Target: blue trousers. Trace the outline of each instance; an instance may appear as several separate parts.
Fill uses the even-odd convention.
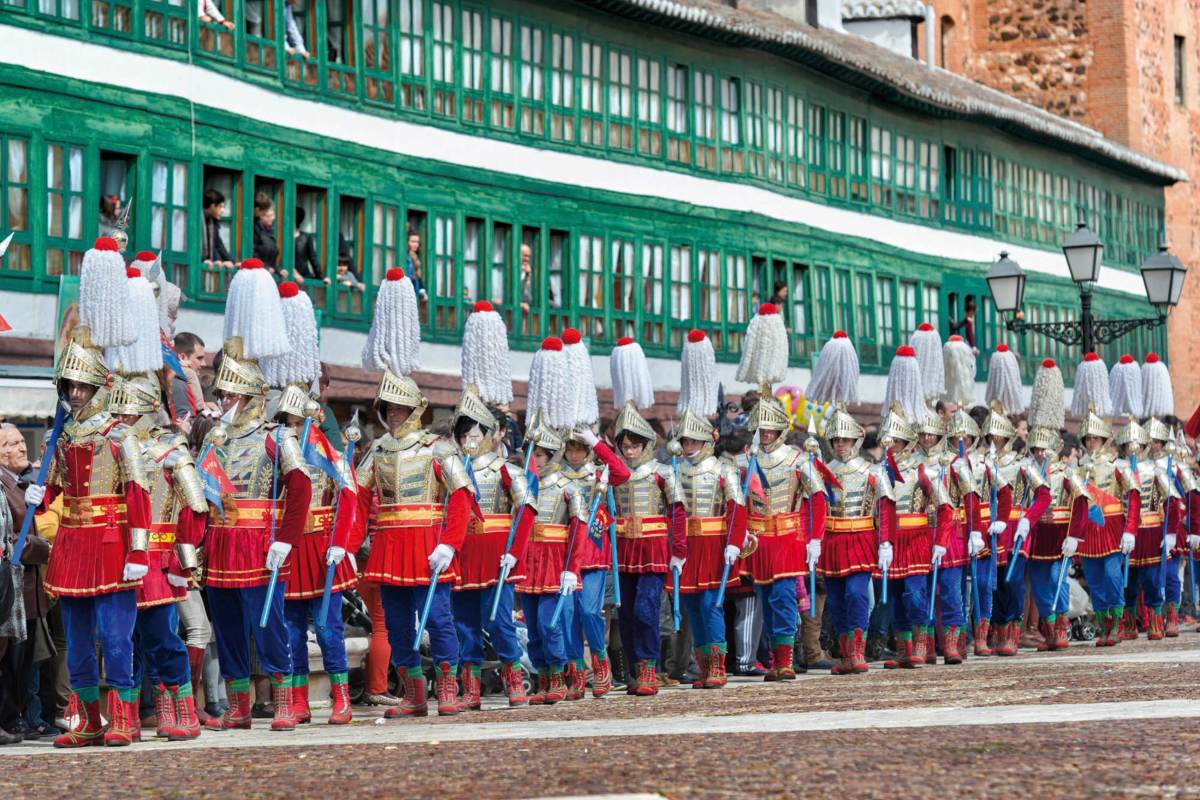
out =
[[[755,585],[755,591],[760,601],[760,606],[763,610],[763,630],[767,635],[772,646],[776,646],[785,644],[790,646],[794,643],[799,619],[798,605],[796,595],[796,577],[776,579],[772,584]]]
[[[549,668],[561,669],[567,661],[564,640],[562,620],[553,627],[550,623],[557,602],[558,594],[521,594],[521,607],[526,621],[528,636],[528,650],[531,662],[539,673]],[[568,601],[563,607],[570,606]]]
[[[635,574],[619,573],[622,604],[618,614],[618,622],[623,645],[631,655],[633,662],[656,661],[660,658],[661,639],[660,634],[660,608],[664,598],[663,589],[666,576],[661,573],[645,573]]]
[[[928,589],[929,575],[916,575],[897,581],[892,581],[888,592],[896,591],[900,594],[894,605],[894,619],[893,626],[897,632],[908,632],[931,623],[928,617]]]
[[[694,648],[699,649],[715,644],[724,647],[726,643],[726,633],[724,609],[716,605],[718,590],[714,588],[695,593],[681,593],[681,609],[686,616],[691,630]]]
[[[598,569],[582,571],[581,588],[564,605],[561,622],[564,632],[566,653],[569,660],[582,660],[584,637],[592,654],[605,658],[606,648],[605,621],[603,615],[604,596],[607,570]]]
[[[100,680],[96,649],[97,640],[104,659],[107,684],[113,688],[129,690],[136,685],[133,676],[133,636],[136,614],[136,595],[133,589],[89,597],[62,597],[60,601],[62,618],[67,646],[67,663],[71,687],[76,690],[99,686]]]
[[[1142,593],[1144,603],[1146,607],[1157,610],[1163,605],[1164,591],[1163,573],[1160,564],[1141,567],[1130,567],[1128,583],[1124,590],[1124,602],[1126,608],[1135,608],[1139,592]],[[1168,573],[1170,568],[1168,564]]]
[[[827,592],[826,609],[832,616],[834,635],[848,634],[857,629],[866,631],[869,617],[871,576],[868,571],[852,573],[843,577],[825,577]]]
[[[284,584],[280,581],[271,599],[271,606],[266,627],[259,627],[259,620],[266,597],[266,585],[237,589],[210,587],[206,589],[216,640],[218,656],[222,677],[227,680],[248,678],[250,674],[249,641],[253,637],[259,663],[267,674],[290,675],[292,663],[287,627],[284,615]]]
[[[1098,613],[1124,609],[1124,598],[1122,590],[1123,580],[1123,556],[1119,551],[1100,558],[1081,557],[1082,566],[1091,596],[1094,611]],[[1130,569],[1130,584],[1134,583],[1133,569]]]
[[[322,598],[318,596],[314,598],[290,600],[285,601],[285,616],[288,630],[292,663],[290,675],[309,675],[308,642],[307,636],[310,618],[315,622],[319,617]],[[342,611],[341,592],[332,592],[330,598],[324,630],[316,626],[317,639],[322,655],[324,669],[328,675],[343,674],[348,672]]]
[[[521,661],[521,650],[516,637],[516,626],[513,619],[514,585],[506,583],[502,588],[495,621],[488,621],[496,587],[451,592],[451,604],[459,648],[459,658],[462,663],[478,665],[484,661],[484,647],[483,632],[486,627],[492,645],[500,662],[508,664]]]
[[[1028,564],[1032,593],[1040,618],[1045,619],[1052,615],[1066,612],[1069,608],[1069,585],[1065,577],[1058,598],[1054,597],[1062,562],[1061,558],[1053,560],[1031,560]],[[1085,558],[1085,573],[1088,571]]]
[[[976,576],[979,584],[978,591],[980,608],[979,613],[979,620],[990,620],[993,613],[993,598],[998,577],[995,556],[984,559],[976,559]]]
[[[939,567],[936,587],[932,585],[932,575],[927,578],[930,582],[929,591],[935,591],[940,621],[943,627],[952,627],[963,628],[966,623],[963,598],[964,576],[965,567],[961,566],[953,567]]]
[[[1018,558],[1013,570],[1011,581],[1005,581],[1008,565],[1000,567],[998,578],[998,584],[995,588],[992,621],[995,626],[1023,620],[1025,592],[1024,576],[1027,560],[1024,556]],[[1010,554],[1010,558],[1017,557]]]
[[[134,634],[135,658],[133,663],[134,675],[134,685],[140,686],[144,675],[154,684],[162,683],[168,686],[177,686],[191,682],[190,667],[187,648],[178,633],[179,622],[176,604],[170,603],[137,611]]]
[[[388,585],[380,585],[381,602],[384,612],[392,662],[399,668],[411,669],[421,667],[421,659],[416,640],[416,630],[428,591],[428,586],[405,587]],[[434,594],[426,627],[429,634],[431,658],[435,664],[447,663],[456,668],[459,659],[458,641],[450,604],[451,587],[449,583],[438,583]]]
[[[1175,555],[1170,558],[1167,569],[1165,582],[1166,596],[1166,602],[1171,603],[1178,607],[1182,598],[1182,586],[1181,571],[1185,558],[1181,555]]]

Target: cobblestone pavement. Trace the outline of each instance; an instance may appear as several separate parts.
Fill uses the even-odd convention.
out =
[[[722,691],[665,690],[656,698],[613,697],[538,708],[509,710],[490,700],[488,711],[452,718],[375,723],[377,709],[356,709],[356,723],[348,726],[309,725],[294,733],[270,733],[262,720],[252,732],[206,733],[193,743],[148,742],[127,750],[54,751],[45,741],[0,749],[0,786],[12,797],[50,791],[57,797],[194,797],[198,790],[235,797],[328,797],[332,786],[342,796],[511,798],[656,793],[672,798],[767,797],[889,798],[960,792],[972,797],[1200,797],[1200,635],[1186,634],[1176,641],[1127,643],[1106,651],[1078,645],[1065,654],[1024,653],[1016,658],[973,659],[966,665],[838,678],[823,672],[784,685],[737,679]]]

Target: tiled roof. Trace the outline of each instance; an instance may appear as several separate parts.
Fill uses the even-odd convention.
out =
[[[576,0],[581,3],[654,24],[713,39],[732,46],[753,47],[784,57],[895,102],[931,115],[964,119],[991,125],[1023,138],[1035,140],[1065,151],[1164,184],[1187,180],[1186,172],[1112,140],[1092,128],[1058,116],[979,83],[943,69],[931,69],[922,62],[895,53],[862,38],[826,28],[816,28],[762,9],[732,8],[714,0]]]
[[[842,9],[841,13],[843,20],[908,18],[909,19],[923,19],[925,15],[925,6],[922,0],[843,0],[841,4]]]

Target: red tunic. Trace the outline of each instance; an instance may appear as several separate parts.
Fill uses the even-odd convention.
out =
[[[1033,500],[1027,508],[1023,509],[1017,505],[1012,505],[1009,514],[1009,521],[1005,531],[1000,536],[1001,544],[1000,548],[1001,556],[999,561],[1001,565],[1007,564],[1008,558],[1008,553],[1012,551],[1017,526],[1022,518],[1027,519],[1030,525],[1029,534],[1025,539],[1022,546],[1022,555],[1028,557],[1032,543],[1035,528],[1042,517],[1049,508],[1051,500],[1049,486],[1040,486],[1035,492]],[[1008,490],[1011,499],[1011,489]]]
[[[1136,490],[1130,493],[1128,514],[1124,513],[1119,502],[1111,503],[1103,505],[1104,525],[1097,525],[1088,517],[1086,503],[1083,508],[1083,524],[1076,525],[1073,517],[1070,536],[1082,539],[1077,552],[1081,557],[1100,558],[1119,551],[1122,534],[1127,531],[1136,534],[1140,512],[1140,496]],[[1084,536],[1079,536],[1075,531],[1080,531]]]
[[[1027,550],[1029,560],[1037,561],[1058,561],[1062,559],[1062,544],[1068,533],[1076,538],[1082,539],[1086,529],[1087,522],[1086,515],[1087,506],[1085,498],[1077,497],[1071,507],[1052,507],[1032,526],[1030,537],[1031,542]]]
[[[580,570],[610,569],[612,565],[612,558],[610,538],[606,529],[599,546],[588,536],[577,537],[574,546],[578,552],[578,562]],[[630,478],[631,472],[621,459],[616,456],[609,447],[602,442],[598,442],[593,449],[594,454],[601,460],[602,466],[597,466],[595,473],[595,481],[599,480],[603,466],[607,466],[609,470],[608,483],[611,487],[620,486]],[[589,487],[585,496],[590,498],[593,488]],[[600,499],[600,509],[605,507],[605,498]]]
[[[152,524],[148,556],[149,570],[137,590],[138,610],[181,601],[187,597],[187,586],[173,586],[167,579],[168,574],[187,578],[187,572],[180,566],[175,547],[177,543],[197,545],[202,539],[207,518],[206,513],[198,513],[185,505],[180,511],[175,525],[156,523]]]
[[[618,568],[620,572],[633,574],[654,573],[665,573],[669,571],[670,557],[687,558],[686,536],[673,534],[674,529],[667,515],[642,517],[622,516],[617,518],[617,552]],[[654,475],[658,491],[665,493],[665,482],[661,475]]]
[[[751,555],[742,561],[742,576],[751,578],[756,584],[769,584],[778,579],[807,576],[809,572],[807,562],[807,544],[813,530],[823,534],[827,505],[825,494],[819,493],[814,497],[802,499],[798,511],[781,514],[766,515],[749,514],[747,529],[757,537],[757,547]],[[819,534],[813,539],[820,540]]]
[[[507,576],[506,583],[517,584],[524,578],[525,562],[524,558],[536,516],[536,510],[529,505],[523,505],[513,513],[519,515],[511,548],[505,550],[513,519],[512,514],[484,514],[482,518],[472,517],[469,524],[463,548],[458,554],[458,566],[461,573],[461,580],[454,591],[483,589],[495,586],[499,577],[501,556],[506,552],[516,558],[517,562]],[[505,491],[511,482],[506,473],[502,472]]]
[[[687,560],[681,572],[680,589],[682,593],[697,593],[720,587],[724,564],[724,550],[727,544],[741,549],[746,539],[747,511],[745,506],[729,500],[726,504],[726,514],[722,517],[687,517],[681,503],[673,505],[673,531],[681,536],[686,533]],[[729,574],[736,580],[740,568],[735,563]]]
[[[877,567],[878,544],[892,540],[895,503],[883,497],[878,502],[878,523],[872,516],[856,517],[826,517],[821,556],[817,565],[817,573],[824,577],[842,578],[857,572],[874,572]],[[875,480],[874,475],[867,479],[873,487]]]
[[[349,552],[350,532],[360,525],[357,493],[352,486],[339,489],[336,507],[327,505],[311,508],[306,520],[304,533],[290,555],[292,569],[285,593],[285,600],[309,599],[322,596],[327,570],[326,560],[329,547],[341,547]],[[340,592],[353,587],[358,582],[349,558],[344,558],[335,568],[330,592]]]
[[[898,513],[891,503],[891,526],[892,562],[888,570],[888,579],[899,580],[914,576],[929,574],[932,570],[932,547],[936,544],[946,548],[956,528],[952,507],[947,503],[936,508],[936,533],[927,513]],[[935,494],[932,484],[925,472],[924,465],[919,465],[917,475],[918,482],[928,498]],[[882,577],[882,572],[877,565],[872,571],[873,577]]]
[[[292,545],[294,550],[303,534],[311,500],[311,481],[302,469],[296,467],[282,476],[283,498],[278,500],[264,499],[236,499],[233,508],[225,508],[225,518],[215,515],[205,542],[206,558],[205,583],[207,587],[236,589],[268,585],[271,573],[265,566],[267,552],[273,539]],[[278,578],[282,582],[288,579],[293,558],[291,554],[279,571]],[[272,531],[271,521],[273,514],[279,518]],[[268,451],[274,446],[267,438]]]

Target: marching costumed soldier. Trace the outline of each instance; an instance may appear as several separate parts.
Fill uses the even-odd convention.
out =
[[[785,443],[784,438],[792,423],[788,414],[771,392],[770,385],[785,378],[788,356],[788,336],[777,307],[765,303],[749,324],[736,379],[762,386],[759,401],[751,412],[748,425],[759,441],[757,463],[765,483],[756,474],[744,477],[754,486],[762,485],[746,497],[749,505],[748,530],[756,536],[757,548],[742,561],[742,574],[751,577],[763,611],[763,623],[772,651],[772,662],[765,681],[794,680],[793,648],[799,623],[796,579],[806,577],[819,557],[826,513],[824,464],[815,459],[814,451],[805,452]]]
[[[687,543],[681,527],[671,527],[666,515],[670,484],[678,480],[677,470],[659,463],[653,453],[659,436],[638,411],[654,405],[652,381],[642,347],[632,339],[622,338],[611,353],[610,364],[615,405],[618,411],[614,429],[614,442],[632,476],[615,490],[618,575],[622,604],[618,617],[622,642],[631,654],[634,665],[627,683],[627,694],[648,696],[658,694],[656,671],[661,645],[659,612],[666,574],[682,570],[687,558]]]
[[[612,668],[607,654],[606,627],[603,611],[605,585],[613,557],[608,525],[611,520],[606,502],[608,487],[617,488],[629,479],[630,471],[608,446],[598,439],[591,426],[598,421],[598,403],[589,354],[577,330],[568,328],[563,333],[564,353],[570,378],[570,397],[574,404],[574,420],[564,446],[560,473],[572,483],[574,496],[597,506],[596,520],[591,529],[584,525],[568,550],[575,566],[564,563],[563,570],[574,572],[578,580],[578,590],[564,608],[562,618],[568,662],[567,676],[568,700],[582,699],[586,685],[586,669],[583,656],[583,646],[585,638],[592,657],[594,697],[601,697],[612,689]]]
[[[372,497],[378,502],[378,514],[367,528],[370,551],[361,579],[379,584],[392,658],[405,686],[402,704],[386,709],[385,718],[428,714],[427,693],[416,636],[416,626],[432,581],[436,583],[426,625],[436,674],[436,692],[439,715],[453,715],[463,710],[457,698],[458,643],[450,602],[451,588],[459,578],[455,554],[462,548],[470,518],[477,513],[471,481],[463,462],[448,445],[423,427],[422,418],[428,402],[410,375],[418,366],[420,335],[416,297],[410,280],[398,269],[390,269],[377,298],[374,319],[363,352],[364,369],[384,372],[376,396],[377,412],[387,433],[376,439],[358,471],[360,514],[366,519]],[[358,550],[352,540],[350,550]]]
[[[249,639],[252,634],[259,663],[270,678],[274,715],[271,730],[293,730],[297,721],[291,707],[292,658],[284,612],[284,599],[292,548],[302,539],[313,491],[296,434],[289,427],[272,425],[264,414],[268,389],[259,360],[282,355],[290,350],[280,299],[274,282],[258,259],[246,259],[230,283],[225,320],[224,343],[213,388],[231,424],[212,429],[199,467],[222,483],[222,508],[212,518],[205,544],[205,581],[222,675],[226,683],[230,707],[223,716],[206,724],[216,730],[251,728]],[[264,607],[267,612],[266,626],[259,624]],[[273,587],[273,573],[281,585]]]
[[[300,467],[309,478],[311,493],[304,529],[291,554],[291,572],[283,594],[291,657],[292,709],[298,723],[310,723],[308,638],[309,620],[313,621],[325,670],[330,682],[332,705],[328,724],[348,724],[351,715],[341,593],[357,584],[353,559],[346,560],[351,531],[360,525],[356,486],[349,467],[323,437],[315,419],[321,410],[311,393],[321,374],[315,316],[309,297],[293,282],[281,282],[278,287],[290,352],[263,360],[263,373],[269,385],[283,390],[275,406],[275,418],[295,435],[303,453],[306,447],[316,453],[315,458],[306,458]],[[327,575],[333,569],[326,618],[320,619]]]
[[[1137,606],[1136,601],[1139,589],[1147,612],[1148,640],[1161,640],[1165,635],[1164,609],[1179,601],[1181,594],[1179,576],[1180,563],[1174,555],[1178,545],[1183,497],[1170,429],[1159,419],[1151,417],[1144,428],[1138,427],[1142,443],[1149,444],[1149,450],[1136,465],[1141,488],[1140,518],[1135,547],[1130,559],[1130,576],[1125,595],[1127,613]],[[1163,564],[1163,552],[1167,553],[1167,564]]]
[[[481,665],[484,659],[483,632],[486,628],[501,666],[500,674],[510,706],[527,705],[528,698],[524,689],[520,647],[513,615],[516,584],[523,580],[523,559],[538,507],[524,470],[504,460],[498,435],[502,430],[502,417],[494,406],[511,403],[513,395],[506,326],[489,302],[479,301],[465,323],[462,346],[462,376],[465,389],[452,417],[453,435],[462,460],[473,481],[472,487],[482,516],[471,519],[458,561],[462,581],[452,591],[451,602],[459,644],[464,706],[470,711],[481,707]],[[498,590],[499,598],[494,619],[490,615]]]
[[[925,622],[925,664],[936,664],[937,652],[941,650],[946,664],[962,663],[964,656],[960,639],[965,637],[961,589],[961,571],[966,559],[965,541],[959,535],[959,527],[954,515],[954,509],[952,505],[943,511],[937,509],[931,513],[930,519],[935,534],[944,523],[947,527],[947,535],[937,543],[946,548],[938,563],[938,580],[935,585],[931,575],[927,590],[927,601],[931,598],[936,612],[940,586],[947,586],[952,602],[942,603],[940,609],[940,627],[936,624],[938,618]],[[937,414],[930,414],[923,422],[912,426],[916,437],[916,446],[909,451],[909,458],[915,463],[923,466],[925,474],[933,484],[935,494],[940,490],[945,493],[946,504],[951,502],[948,488],[951,478],[949,466],[953,458],[944,447],[946,424]],[[947,370],[947,381],[950,386],[951,370]],[[947,346],[956,344],[951,340]],[[942,578],[949,572],[948,578]]]
[[[747,539],[745,501],[736,466],[713,455],[715,431],[708,419],[716,413],[717,391],[715,356],[711,341],[702,331],[692,330],[687,337],[681,358],[681,386],[678,403],[681,414],[672,447],[680,454],[678,482],[668,482],[672,520],[684,530],[673,530],[672,535],[687,533],[687,558],[680,575],[681,606],[688,617],[700,673],[692,688],[720,688],[726,684],[726,638],[723,606],[717,603],[726,566],[732,571]]]
[[[935,564],[939,566],[948,551],[948,544],[954,530],[953,511],[944,485],[930,478],[926,464],[912,456],[911,448],[917,437],[899,403],[893,403],[880,428],[880,440],[888,449],[886,457],[888,468],[881,476],[888,481],[887,495],[892,497],[893,518],[888,553],[882,553],[875,577],[882,577],[886,561],[888,580],[898,594],[894,609],[894,628],[897,640],[898,658],[893,662],[885,662],[885,668],[916,668],[927,659],[927,652],[936,653],[928,607],[929,576]],[[961,663],[957,648],[957,630],[946,629],[945,650],[947,663]]]
[[[68,748],[95,745],[124,746],[138,738],[137,694],[132,671],[137,588],[147,573],[151,518],[150,481],[137,440],[105,410],[112,376],[98,348],[129,345],[136,336],[128,310],[127,271],[115,241],[101,237],[85,255],[80,277],[80,325],[60,355],[55,380],[60,399],[70,405],[70,416],[57,443],[46,486],[31,484],[24,499],[38,508],[62,494],[63,513],[45,578],[46,592],[60,599],[67,646],[67,663],[78,722],[54,741],[55,747]],[[101,719],[97,643],[104,659],[108,694],[107,727]]]
[[[981,488],[987,486],[986,470],[982,459],[973,457],[973,447],[980,439],[979,428],[968,413],[960,408],[947,422],[946,451],[942,458],[946,471],[946,483],[954,513],[956,527],[939,573],[937,592],[944,627],[950,624],[946,620],[966,620],[965,584],[967,568],[978,579],[981,571],[978,564],[972,566],[985,547],[981,529],[987,525]],[[981,590],[979,608],[972,608],[972,614],[976,619],[973,629],[974,656],[989,656],[993,654],[987,643],[990,623],[990,594],[985,607]],[[959,633],[959,653],[966,655],[966,630]]]

